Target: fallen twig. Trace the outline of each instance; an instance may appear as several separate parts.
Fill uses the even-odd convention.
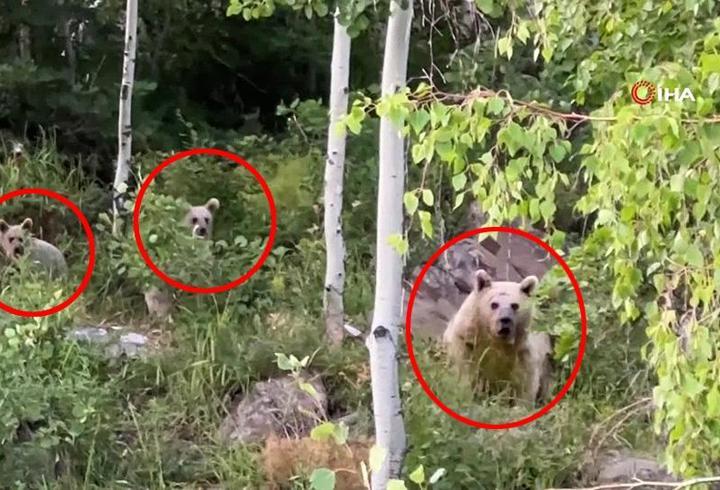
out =
[[[679,482],[670,482],[648,481],[637,479],[633,482],[627,483],[613,483],[590,487],[554,488],[546,489],[549,490],[623,490],[636,489],[645,486],[649,486],[657,488],[682,489],[689,488],[696,485],[711,483],[716,483],[720,482],[720,476],[715,476],[711,477],[707,477],[695,478]]]

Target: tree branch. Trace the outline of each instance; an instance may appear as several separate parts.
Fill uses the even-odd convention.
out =
[[[551,488],[547,490],[624,490],[637,489],[646,486],[650,486],[654,488],[667,488],[675,490],[689,488],[696,485],[710,483],[715,483],[720,482],[720,476],[708,477],[696,478],[678,482],[670,482],[648,481],[637,479],[633,482],[629,483],[613,483],[590,487],[556,488]]]

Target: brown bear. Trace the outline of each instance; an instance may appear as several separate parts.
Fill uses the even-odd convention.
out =
[[[212,235],[214,213],[219,209],[220,204],[217,198],[210,198],[205,205],[196,206],[192,206],[188,211],[184,219],[184,224],[191,229],[193,236],[210,239]]]
[[[23,258],[29,259],[31,263],[41,267],[49,273],[51,277],[57,277],[67,273],[67,264],[61,251],[51,244],[45,241],[32,237],[30,233],[33,223],[30,218],[26,218],[20,225],[10,225],[0,218],[0,247],[7,258],[14,262]]]
[[[545,397],[549,382],[549,358],[551,351],[549,338],[546,334],[529,332],[532,316],[531,295],[539,282],[536,276],[525,277],[521,282],[493,281],[488,273],[481,269],[476,272],[472,291],[449,323],[443,337],[451,361],[455,364],[464,380],[469,381],[475,390],[493,389],[504,384],[512,388],[518,397],[531,403]]]
[[[218,199],[210,198],[205,205],[195,206],[191,206],[183,219],[183,223],[190,231],[193,237],[201,239],[211,239],[213,230],[214,214],[219,208],[220,204]],[[172,322],[172,312],[174,304],[173,295],[170,294],[165,287],[159,287],[153,286],[144,292],[145,301],[150,315],[160,320],[164,320]]]

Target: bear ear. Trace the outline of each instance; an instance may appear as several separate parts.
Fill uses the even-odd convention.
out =
[[[491,286],[492,280],[488,272],[483,269],[479,269],[475,275],[475,291],[481,291],[481,290]]]
[[[529,296],[535,289],[538,283],[537,277],[535,275],[524,278],[520,284],[520,288],[523,293]]]
[[[21,224],[21,229],[25,230],[27,231],[31,229],[33,224],[32,220],[30,218],[26,218]]]
[[[206,208],[213,213],[218,209],[220,205],[219,200],[215,198],[211,198],[205,205]]]
[[[10,227],[4,220],[0,219],[0,233],[5,233]]]

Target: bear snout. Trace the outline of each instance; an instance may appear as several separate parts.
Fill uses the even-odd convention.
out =
[[[498,336],[505,338],[510,336],[512,332],[513,323],[513,319],[509,317],[503,317],[498,320]]]
[[[13,256],[16,258],[20,258],[24,253],[24,247],[20,245],[18,246],[16,246],[13,250]]]
[[[208,231],[206,227],[203,227],[199,225],[195,225],[193,228],[193,236],[195,236],[201,238],[205,238],[207,237]]]

